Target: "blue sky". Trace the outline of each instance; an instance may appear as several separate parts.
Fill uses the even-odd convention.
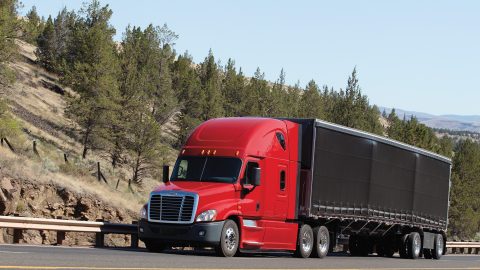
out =
[[[282,67],[286,72],[288,83],[293,84],[299,80],[303,87],[312,78],[320,85],[332,86],[336,89],[345,88],[348,76],[356,65],[358,71],[361,88],[374,104],[436,114],[447,114],[480,115],[480,13],[480,1],[353,1],[277,1],[269,0],[215,1],[211,0],[193,1],[101,0],[101,4],[109,4],[114,13],[111,22],[117,30],[116,39],[120,40],[127,25],[145,26],[151,23],[161,26],[165,23],[180,36],[174,48],[181,54],[187,49],[196,62],[202,61],[211,47],[217,59],[224,63],[232,57],[248,76],[252,75],[257,67],[264,71],[267,79],[275,81]],[[82,6],[82,0],[21,0],[24,6],[23,14],[35,5],[40,15],[56,14],[64,7],[77,10]]]

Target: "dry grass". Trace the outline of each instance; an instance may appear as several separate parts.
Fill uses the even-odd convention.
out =
[[[29,179],[41,183],[52,183],[60,187],[65,188],[79,194],[88,194],[95,195],[98,199],[114,206],[138,212],[145,199],[139,194],[120,192],[108,185],[100,183],[93,177],[88,175],[75,177],[61,172],[59,167],[54,163],[48,159],[38,160],[34,160],[11,152],[5,148],[0,148],[0,160],[1,174],[16,179]]]
[[[61,93],[53,90],[60,88],[70,95],[76,95],[73,91],[60,85],[58,77],[54,74],[50,73],[35,63],[36,59],[34,52],[36,47],[22,41],[16,41],[20,49],[20,58],[9,66],[17,73],[17,80],[14,85],[8,88],[3,96],[10,104],[15,118],[21,123],[24,133],[17,138],[10,139],[18,151],[18,155],[10,153],[6,148],[0,149],[0,173],[31,180],[52,183],[80,192],[95,194],[102,200],[112,202],[116,205],[137,212],[141,204],[147,200],[149,192],[155,187],[159,185],[159,179],[144,179],[142,187],[133,186],[133,192],[128,187],[128,180],[132,173],[128,167],[113,169],[108,159],[103,153],[96,151],[90,151],[85,161],[80,157],[82,149],[81,144],[71,136],[71,130],[77,126],[64,115],[66,105],[65,98]],[[109,183],[98,182],[95,175],[98,161],[100,161],[103,172]],[[170,149],[169,154],[166,160],[174,160],[177,153],[174,149]],[[33,153],[32,148],[33,139],[37,142],[38,157]],[[63,156],[64,152],[68,154],[69,163],[65,164]],[[169,130],[174,126],[170,120],[166,125]],[[121,179],[117,188],[117,179]]]

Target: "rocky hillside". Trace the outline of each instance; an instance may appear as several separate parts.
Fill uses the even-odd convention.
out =
[[[76,125],[65,116],[66,98],[76,94],[71,90],[62,86],[57,76],[48,72],[36,63],[35,47],[22,41],[17,41],[20,51],[18,60],[10,64],[16,75],[16,82],[2,91],[1,95],[7,102],[15,119],[21,124],[21,135],[8,139],[15,151],[10,150],[4,142],[0,148],[0,215],[17,215],[33,217],[57,218],[94,221],[100,219],[111,222],[129,223],[138,218],[137,214],[140,207],[146,200],[148,192],[159,183],[156,179],[147,179],[142,186],[129,188],[126,181],[127,169],[119,169],[113,170],[101,152],[92,152],[86,160],[81,158],[81,147],[76,136]],[[54,232],[25,231],[23,240],[28,243],[52,243],[56,240]],[[66,244],[91,244],[94,240],[92,234],[67,233]],[[106,241],[107,245],[127,245],[128,237],[120,236],[110,236]],[[108,182],[99,182],[96,178],[97,161],[101,164],[103,174]],[[10,242],[11,231],[3,229],[0,233],[0,242]],[[34,140],[36,144],[36,151],[32,151]],[[63,158],[65,153],[67,161]]]

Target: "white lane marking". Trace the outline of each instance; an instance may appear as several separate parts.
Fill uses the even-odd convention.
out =
[[[31,252],[27,252],[13,251],[4,251],[0,250],[0,253],[4,253],[17,254],[26,254]]]

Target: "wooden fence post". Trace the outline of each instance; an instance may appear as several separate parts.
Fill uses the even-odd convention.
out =
[[[33,151],[35,155],[39,156],[39,153],[37,149],[37,144],[35,140],[33,142]]]
[[[66,164],[70,163],[68,161],[68,157],[66,153],[64,153],[64,160]]]
[[[100,183],[101,179],[101,175],[100,166],[100,162],[97,162],[97,179]]]
[[[15,150],[8,140],[7,138],[3,138],[3,142],[4,140],[5,142],[9,148],[12,152],[15,152]]]

